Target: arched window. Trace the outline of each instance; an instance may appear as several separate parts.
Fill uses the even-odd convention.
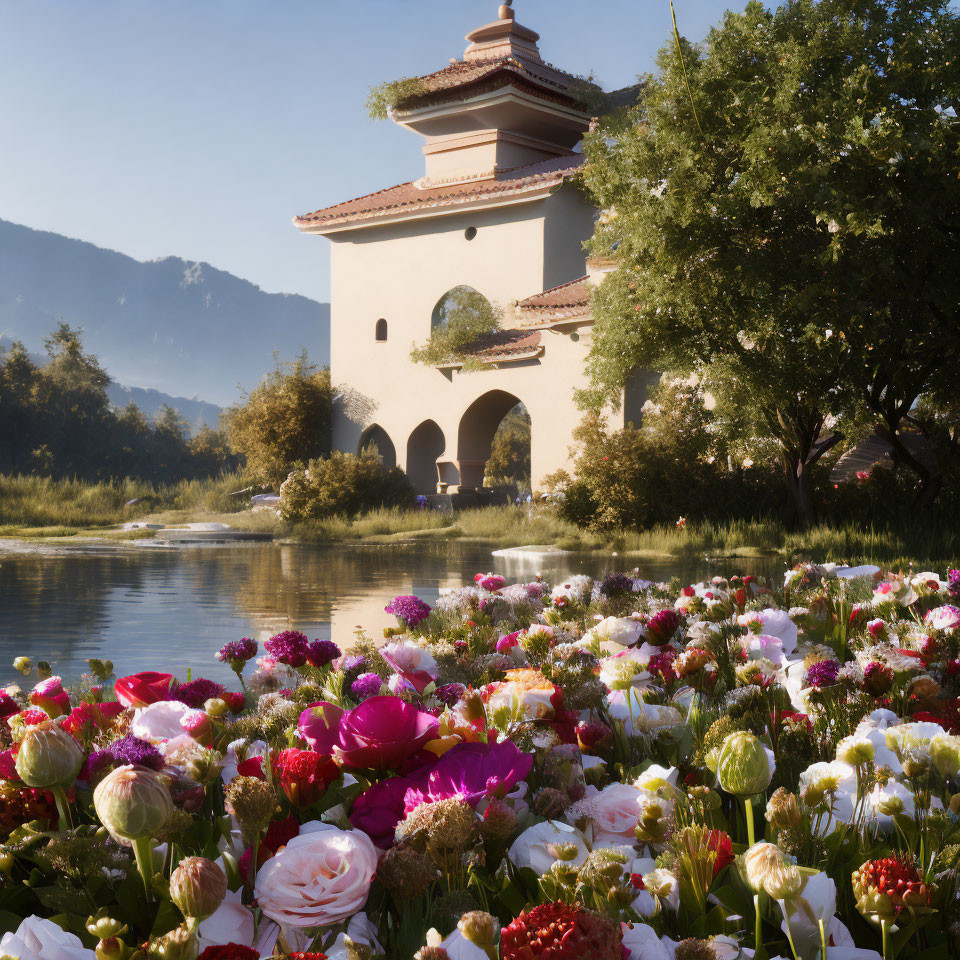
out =
[[[387,321],[382,318],[377,321],[376,326],[375,338],[377,342],[386,342],[388,338],[388,330]]]
[[[450,290],[441,297],[434,308],[431,320],[431,329],[446,326],[453,318],[476,325],[486,325],[487,321],[495,321],[495,312],[488,299],[471,287],[462,285]]]

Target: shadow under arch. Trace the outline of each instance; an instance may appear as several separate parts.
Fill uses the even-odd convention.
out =
[[[378,424],[372,424],[365,429],[361,435],[358,445],[358,454],[369,447],[374,447],[382,459],[384,466],[388,469],[396,468],[397,462],[396,448],[386,431]]]
[[[487,392],[471,403],[462,416],[458,431],[457,457],[459,468],[461,486],[465,488],[482,488],[487,463],[490,457],[493,440],[502,421],[508,412],[522,402],[516,395],[497,389]]]
[[[437,485],[440,479],[438,461],[444,452],[446,445],[444,434],[438,424],[433,419],[428,419],[417,426],[410,435],[407,444],[406,471],[407,475],[419,494],[433,494],[437,492]]]

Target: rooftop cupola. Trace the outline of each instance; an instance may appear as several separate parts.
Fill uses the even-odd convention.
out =
[[[521,25],[516,22],[511,0],[500,5],[497,20],[475,30],[466,36],[469,45],[464,54],[464,60],[480,60],[503,56],[511,56],[541,62],[538,45],[539,34]]]
[[[590,110],[582,100],[590,84],[543,61],[538,46],[539,34],[517,23],[511,1],[499,6],[498,19],[467,34],[468,44],[462,60],[452,59],[445,68],[412,81],[409,93],[391,110],[392,119],[425,138],[426,175],[420,182],[424,188],[452,182],[489,179],[504,171],[571,155],[589,126]]]

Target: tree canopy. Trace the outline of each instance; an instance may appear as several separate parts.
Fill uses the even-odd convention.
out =
[[[661,51],[658,76],[647,78],[641,102],[625,123],[603,124],[586,140],[585,182],[604,213],[592,242],[595,252],[615,255],[618,265],[596,295],[594,344],[590,361],[594,407],[616,395],[635,367],[695,371],[709,366],[729,401],[750,410],[760,428],[776,440],[795,510],[802,520],[812,516],[809,476],[819,458],[867,415],[880,417],[893,436],[920,394],[956,391],[959,366],[957,246],[960,44],[957,15],[945,0],[791,0],[771,11],[753,1],[742,14],[728,13],[699,48],[682,41]]]

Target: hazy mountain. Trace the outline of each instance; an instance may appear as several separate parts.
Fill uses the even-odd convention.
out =
[[[255,285],[204,263],[191,263],[175,257],[145,262],[77,240],[0,220],[0,335],[22,340],[31,352],[42,352],[42,340],[61,319],[83,329],[86,348],[97,355],[116,382],[176,396],[198,397],[224,406],[240,398],[240,388],[253,388],[274,363],[273,353],[289,360],[306,347],[312,360],[322,366],[329,362],[329,306],[299,295],[267,294]]]
[[[153,419],[164,404],[174,408],[188,421],[192,434],[205,425],[215,429],[219,426],[219,418],[224,408],[195,398],[175,397],[156,390],[125,386],[112,381],[106,390],[111,404],[121,409],[133,401],[149,419]],[[13,340],[8,334],[0,335],[0,360],[13,344]],[[42,366],[49,362],[46,354],[30,352],[29,356],[35,365]]]

